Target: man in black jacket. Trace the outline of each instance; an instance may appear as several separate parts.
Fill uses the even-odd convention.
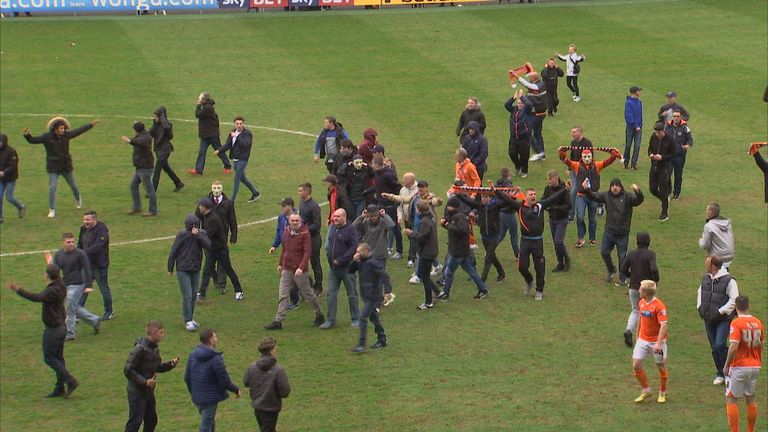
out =
[[[352,260],[359,242],[359,236],[357,230],[352,224],[348,223],[345,210],[339,208],[333,215],[333,223],[329,229],[326,247],[326,256],[330,267],[328,284],[329,288],[327,300],[328,303],[326,321],[318,327],[323,330],[333,328],[336,324],[337,298],[340,287],[343,281],[346,290],[350,313],[351,327],[359,327],[359,312],[358,295],[356,285],[356,276],[349,271]]]
[[[0,133],[0,223],[4,223],[3,202],[3,196],[12,204],[17,208],[19,218],[23,218],[26,213],[26,206],[17,200],[14,196],[15,185],[18,178],[18,156],[16,150],[8,145],[8,135]]]
[[[502,207],[506,207],[506,205],[488,195],[482,195],[478,194],[474,200],[463,194],[457,194],[456,197],[460,199],[463,204],[472,209],[476,214],[476,222],[480,226],[483,245],[486,252],[483,269],[481,273],[481,278],[486,281],[492,264],[497,272],[496,282],[500,283],[506,278],[505,271],[496,255],[496,249],[498,245],[500,221],[500,211]]]
[[[146,326],[146,337],[139,338],[135,344],[125,363],[124,374],[128,380],[127,389],[127,394],[129,406],[129,418],[125,427],[125,432],[138,432],[143,422],[143,432],[154,432],[158,421],[155,396],[154,392],[157,382],[157,373],[162,373],[170,371],[178,364],[180,358],[176,357],[167,362],[162,362],[158,346],[165,335],[164,326],[160,321],[152,320]]]
[[[185,217],[185,229],[179,232],[169,253],[167,268],[170,277],[175,267],[182,296],[182,311],[186,330],[191,331],[197,330],[200,326],[193,318],[195,303],[195,295],[197,291],[200,279],[200,272],[203,253],[203,249],[210,249],[211,243],[205,230],[200,229],[200,220],[196,215],[190,214]]]
[[[492,187],[495,191],[497,197],[518,211],[521,224],[521,241],[518,268],[526,283],[524,295],[529,296],[533,285],[533,277],[529,270],[530,257],[533,256],[534,267],[536,274],[536,288],[535,301],[543,300],[543,292],[545,281],[545,261],[543,244],[544,210],[561,199],[561,196],[567,194],[567,187],[553,194],[545,200],[537,202],[535,189],[530,188],[526,190],[524,203],[519,201]]]
[[[215,211],[219,217],[224,227],[225,234],[225,238],[228,238],[231,244],[236,244],[238,236],[238,224],[234,202],[227,197],[223,190],[223,186],[221,182],[217,180],[212,183],[208,198],[213,202]],[[217,263],[213,275],[217,287],[222,295],[226,293],[227,277],[226,273],[220,263]],[[202,218],[202,214],[198,208],[195,213],[198,218]]]
[[[43,144],[46,150],[46,167],[49,177],[49,218],[54,218],[56,214],[55,209],[55,199],[59,175],[63,176],[72,190],[77,209],[82,209],[82,198],[74,178],[72,158],[69,150],[70,140],[84,133],[101,121],[97,119],[81,127],[70,131],[70,123],[64,117],[54,117],[48,123],[48,132],[38,136],[32,136],[29,128],[24,128],[24,136],[29,144]]]
[[[238,276],[232,266],[227,243],[227,231],[225,226],[221,219],[215,210],[215,203],[209,198],[203,198],[198,203],[198,209],[201,221],[201,226],[206,232],[211,242],[211,245],[207,252],[200,290],[198,297],[199,300],[204,300],[206,295],[207,288],[216,263],[220,264],[226,274],[232,282],[235,290],[235,300],[239,301],[243,300],[244,296]]]
[[[338,175],[339,182],[341,186],[345,191],[350,201],[353,215],[360,215],[367,206],[370,196],[365,194],[365,192],[374,177],[373,169],[363,161],[363,157],[359,154],[355,154],[352,158],[351,162],[339,168]]]
[[[102,297],[104,309],[104,314],[100,320],[111,320],[113,316],[112,296],[108,280],[109,256],[109,232],[107,226],[102,222],[97,220],[97,213],[92,210],[87,210],[83,216],[83,225],[81,226],[78,238],[77,248],[83,250],[86,254],[90,263],[92,276],[98,284]],[[80,306],[85,306],[88,297],[88,293],[84,293],[81,298],[80,302]]]
[[[673,138],[675,146],[674,155],[667,169],[670,181],[673,173],[674,175],[673,199],[678,200],[681,193],[683,170],[685,163],[688,150],[693,146],[693,140],[691,132],[686,120],[682,118],[682,112],[676,108],[672,114],[672,119],[665,123],[665,133]]]
[[[674,155],[674,140],[665,132],[663,123],[656,123],[654,126],[654,134],[651,136],[648,148],[648,154],[651,161],[651,166],[649,176],[649,191],[661,201],[661,212],[658,221],[665,221],[669,219],[668,212],[670,188],[669,182],[668,165],[671,161]]]
[[[431,309],[433,306],[433,293],[439,293],[431,277],[432,264],[436,259],[439,252],[436,225],[433,219],[430,202],[423,200],[419,200],[416,205],[419,215],[418,231],[416,232],[409,228],[405,228],[405,234],[417,244],[417,252],[418,256],[416,268],[416,275],[423,284],[425,293],[425,302],[416,307],[421,310]]]
[[[641,281],[646,280],[652,280],[659,283],[660,278],[656,260],[656,256],[655,252],[649,249],[651,238],[648,232],[642,231],[637,233],[637,249],[633,250],[628,253],[621,269],[622,279],[629,278],[629,289],[628,296],[630,301],[631,311],[627,321],[627,325],[624,334],[624,342],[630,348],[634,347],[633,340],[633,332],[637,329],[639,301],[640,297],[639,290]]]
[[[481,123],[472,120],[467,126],[468,133],[462,138],[461,147],[467,151],[467,155],[470,160],[475,166],[482,182],[484,174],[487,170],[488,144],[487,138],[483,134],[481,131]]]
[[[460,116],[456,130],[456,134],[459,138],[460,144],[468,133],[468,126],[471,121],[479,122],[480,128],[479,132],[483,135],[486,128],[486,120],[484,114],[481,110],[481,105],[476,97],[468,97],[465,109]]]
[[[444,288],[437,296],[438,300],[449,301],[455,272],[459,266],[467,272],[476,285],[478,290],[474,298],[479,300],[488,296],[488,290],[486,284],[477,272],[475,258],[469,246],[469,227],[467,217],[461,210],[461,200],[455,196],[449,199],[446,204],[445,217],[440,221],[440,225],[448,231],[448,252],[445,260],[444,273]]]
[[[309,183],[303,183],[298,188],[298,192],[300,199],[300,204],[299,213],[304,225],[306,225],[310,234],[312,245],[312,252],[310,260],[314,277],[313,286],[316,296],[319,297],[323,290],[323,271],[320,258],[322,243],[321,231],[322,223],[320,207],[312,197],[312,185]],[[291,292],[291,305],[298,305],[299,298],[297,289]]]
[[[559,104],[559,100],[557,92],[558,90],[558,78],[564,76],[564,72],[562,70],[556,63],[554,58],[549,58],[548,62],[541,71],[541,76],[546,86],[547,92],[546,91],[547,109],[548,116],[553,116],[557,112],[557,108]]]
[[[130,184],[130,188],[133,200],[133,209],[127,214],[132,215],[140,214],[145,217],[157,216],[157,208],[156,195],[152,180],[154,165],[154,159],[152,153],[152,138],[146,130],[144,123],[138,121],[132,126],[136,134],[133,139],[126,136],[120,137],[123,141],[133,146],[132,160],[135,168],[135,172]],[[140,183],[143,183],[145,191],[149,196],[149,212],[142,213],[138,188]]]
[[[195,115],[198,120],[198,128],[200,141],[198,157],[194,168],[187,169],[188,173],[194,175],[203,175],[206,158],[206,153],[209,145],[215,150],[221,149],[219,123],[219,119],[214,107],[215,102],[210,96],[208,92],[202,92],[198,97]],[[231,165],[226,153],[220,152],[218,155],[224,166],[224,174],[232,174]]]
[[[556,201],[551,204],[547,209],[549,213],[549,224],[558,263],[552,272],[557,272],[568,271],[570,267],[570,259],[568,255],[564,240],[568,224],[568,214],[571,207],[570,194],[564,194]],[[545,200],[561,190],[566,188],[566,184],[562,182],[557,171],[553,170],[548,173],[547,182],[542,198]]]
[[[225,145],[220,149],[214,150],[215,155],[229,151],[231,160],[234,162],[234,182],[231,200],[235,201],[241,181],[251,192],[251,197],[247,202],[254,202],[259,199],[261,194],[254,186],[246,176],[245,172],[251,152],[253,140],[253,136],[251,131],[245,128],[243,117],[237,116],[234,120],[234,128],[229,134]]]
[[[45,290],[39,293],[32,293],[22,288],[16,283],[12,281],[8,284],[8,288],[30,301],[43,303],[42,308],[42,320],[45,326],[42,345],[45,363],[56,373],[56,383],[53,391],[46,396],[46,398],[59,397],[63,396],[68,397],[79,385],[76,379],[67,370],[64,358],[64,345],[66,329],[65,324],[65,312],[63,304],[67,294],[67,290],[61,279],[59,268],[53,264],[48,264],[45,273],[47,284]]]
[[[611,181],[609,191],[596,193],[584,184],[583,186],[586,196],[590,199],[605,204],[607,214],[605,227],[601,243],[601,254],[606,265],[608,274],[606,282],[611,283],[619,274],[619,270],[623,268],[627,250],[633,212],[633,208],[643,203],[644,197],[637,184],[632,184],[633,193],[627,193],[624,189],[623,185],[617,177]],[[616,247],[618,256],[618,267],[614,266],[611,256],[614,246]],[[625,280],[622,276],[619,285],[625,285]]]
[[[171,140],[173,137],[172,123],[168,120],[166,106],[159,106],[152,114],[153,123],[149,131],[154,141],[154,149],[156,158],[152,181],[156,193],[159,185],[161,169],[171,178],[175,186],[174,192],[178,192],[185,186],[168,162],[170,155],[174,150]]]

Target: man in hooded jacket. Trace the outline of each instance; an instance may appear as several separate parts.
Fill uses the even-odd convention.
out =
[[[170,155],[174,150],[171,140],[173,137],[173,125],[168,120],[166,106],[160,106],[154,110],[152,118],[153,122],[149,132],[154,141],[154,149],[156,157],[152,181],[156,193],[159,185],[161,171],[164,171],[174,183],[175,187],[174,192],[178,192],[185,186],[168,162]]]
[[[483,180],[484,174],[487,170],[488,142],[481,130],[483,125],[476,121],[470,121],[466,128],[469,132],[462,138],[461,147],[465,149],[470,160],[475,166],[481,181]]]
[[[722,261],[722,267],[728,269],[735,256],[734,235],[731,220],[720,215],[720,207],[718,203],[712,203],[707,206],[706,213],[706,222],[700,239],[698,244],[700,248],[706,251],[708,255],[715,255],[720,257]]]
[[[135,169],[134,175],[130,184],[130,188],[133,200],[133,209],[128,213],[132,215],[141,213],[141,205],[138,188],[139,184],[142,183],[146,192],[149,197],[149,211],[141,215],[146,217],[157,216],[157,208],[156,195],[152,181],[154,163],[154,159],[152,155],[152,139],[150,135],[146,130],[144,123],[138,121],[134,123],[133,128],[136,133],[135,138],[122,137],[123,141],[133,146],[133,151],[132,158]]]
[[[82,209],[82,197],[74,179],[72,158],[69,150],[70,140],[77,137],[95,126],[101,121],[97,119],[76,129],[70,130],[70,122],[64,117],[54,117],[48,123],[48,132],[38,136],[32,136],[29,128],[24,128],[24,136],[29,144],[43,144],[46,150],[46,168],[49,175],[49,218],[54,218],[56,214],[55,209],[55,199],[59,175],[63,176],[72,190],[77,209]]]
[[[262,432],[274,432],[282,406],[282,399],[290,396],[291,388],[286,372],[282,367],[277,365],[276,353],[277,349],[277,341],[271,337],[264,337],[258,347],[261,357],[255,362],[250,365],[243,380],[244,385],[250,389],[250,396],[255,416]]]
[[[198,120],[198,133],[200,140],[198,156],[196,161],[195,168],[191,168],[186,171],[193,175],[203,175],[206,158],[206,153],[209,146],[213,147],[214,150],[218,150],[222,147],[220,139],[220,126],[219,119],[214,107],[215,103],[208,92],[202,92],[198,97],[195,115]],[[225,152],[219,152],[218,155],[224,166],[224,174],[232,174],[232,166]]]
[[[203,251],[211,247],[211,242],[207,235],[206,231],[200,228],[200,220],[195,214],[188,214],[185,219],[185,229],[178,233],[169,254],[167,265],[168,273],[171,277],[175,266],[182,297],[182,311],[186,329],[193,332],[200,326],[193,318],[197,290],[199,285]]]

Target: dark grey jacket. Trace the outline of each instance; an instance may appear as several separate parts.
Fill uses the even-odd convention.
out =
[[[252,406],[255,410],[273,412],[279,412],[282,407],[282,399],[289,396],[291,389],[286,372],[282,367],[277,365],[277,359],[271,356],[265,355],[251,365],[248,369],[243,380],[244,385],[250,389],[250,397],[252,401]]]
[[[193,235],[191,231],[192,227],[201,225],[199,219],[194,215],[188,215],[185,221],[186,229],[178,233],[169,254],[167,265],[167,272],[173,272],[175,266],[177,271],[194,272],[200,271],[203,254],[203,248],[210,248],[211,243],[205,230],[200,229],[197,235]]]

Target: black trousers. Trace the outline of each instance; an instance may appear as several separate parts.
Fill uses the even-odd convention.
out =
[[[517,140],[514,136],[510,136],[508,152],[510,158],[514,165],[516,170],[526,173],[528,172],[528,161],[530,154],[530,137],[526,136]]]
[[[666,166],[658,167],[651,167],[649,175],[649,189],[651,193],[661,201],[661,213],[665,215],[668,214],[668,210],[670,189],[669,178]]]
[[[254,409],[254,412],[261,432],[275,432],[279,414],[279,411],[272,412],[270,411],[262,411]]]
[[[143,421],[143,432],[153,432],[158,422],[156,407],[156,401],[154,392],[150,392],[146,395],[140,395],[128,392],[129,414],[129,418],[125,428],[125,432],[138,432]]]
[[[223,249],[217,250],[208,250],[206,253],[206,257],[200,289],[200,293],[204,296],[206,295],[206,291],[213,273],[215,263],[220,263],[225,273],[230,279],[232,282],[236,292],[242,292],[241,284],[237,275],[231,264],[228,247],[224,247]]]
[[[169,164],[168,158],[162,160],[158,160],[155,164],[154,169],[152,180],[153,185],[156,192],[159,184],[160,179],[161,171],[164,171],[170,178],[173,182],[176,187],[178,187],[183,183],[180,179],[176,174]]]
[[[566,76],[566,81],[568,88],[572,91],[575,96],[579,96],[578,77],[579,76]]]
[[[499,277],[505,276],[505,271],[495,252],[498,246],[498,234],[490,238],[483,237],[482,241],[486,254],[485,254],[483,270],[482,269],[481,278],[486,281],[492,264],[495,268]]]
[[[60,391],[64,390],[65,384],[70,384],[76,381],[74,377],[67,370],[64,358],[64,349],[66,330],[66,326],[62,324],[60,327],[46,327],[43,334],[42,343],[42,347],[44,362],[56,373],[56,381],[55,390]]]
[[[530,261],[530,257],[533,256],[533,263],[536,274],[536,291],[540,293],[543,292],[545,280],[545,258],[543,248],[543,239],[529,239],[522,237],[520,245],[519,264],[519,271],[527,283],[533,282],[533,277],[529,270]]]
[[[559,104],[559,98],[557,92],[557,88],[556,86],[553,88],[547,88],[546,100],[548,107],[547,113],[552,114],[557,112],[557,108]]]
[[[425,294],[425,303],[430,305],[433,301],[433,292],[439,292],[431,278],[431,271],[434,260],[433,258],[426,258],[418,257],[416,274],[420,279],[423,285]]]

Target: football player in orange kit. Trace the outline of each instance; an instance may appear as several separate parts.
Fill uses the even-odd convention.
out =
[[[643,280],[640,284],[639,293],[641,298],[638,307],[640,315],[638,337],[633,352],[633,360],[632,364],[635,376],[642,388],[642,394],[634,400],[637,404],[652,396],[651,388],[648,384],[648,379],[643,367],[643,362],[645,357],[652,354],[655,360],[660,376],[659,393],[657,403],[666,403],[666,385],[668,378],[668,371],[666,365],[666,359],[668,355],[666,342],[668,329],[667,324],[667,309],[665,305],[656,295],[657,287],[655,282],[651,280]]]

